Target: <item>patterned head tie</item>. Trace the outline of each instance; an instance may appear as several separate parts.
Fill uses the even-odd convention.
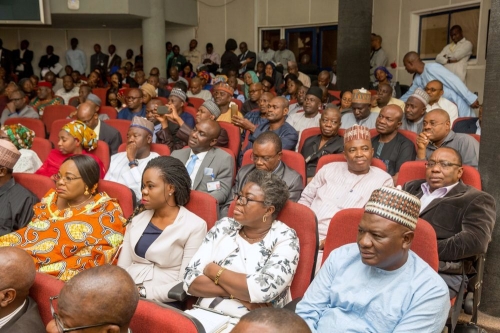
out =
[[[410,97],[413,97],[418,99],[426,106],[428,105],[430,98],[430,97],[423,89],[419,88],[418,87]]]
[[[98,143],[97,136],[93,129],[92,129],[82,122],[80,121],[72,121],[61,128],[68,132],[72,136],[79,141],[82,148],[87,151],[91,151],[96,149]]]
[[[387,187],[383,187],[372,192],[371,196],[365,207],[365,212],[377,215],[389,220],[400,224],[412,230],[415,230],[419,215],[421,204],[418,198],[400,189]]]
[[[137,127],[147,131],[150,135],[153,135],[154,131],[154,124],[145,118],[143,117],[135,116],[132,120],[130,127]]]
[[[19,159],[21,155],[19,151],[17,149],[14,144],[7,140],[0,140],[0,166],[5,167],[12,170]]]
[[[32,130],[20,124],[13,124],[11,125],[3,125],[0,129],[5,132],[11,142],[15,145],[17,149],[31,149],[32,143],[36,133]]]
[[[352,95],[352,103],[370,104],[371,102],[371,93],[365,89],[363,88],[359,89],[357,89],[353,90]]]
[[[347,129],[346,130],[344,136],[344,144],[351,141],[356,140],[367,140],[371,141],[371,137],[369,128],[368,127],[355,124],[355,125]]]

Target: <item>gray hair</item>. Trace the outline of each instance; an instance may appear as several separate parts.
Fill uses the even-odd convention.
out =
[[[274,206],[275,210],[272,216],[274,220],[283,208],[289,198],[289,193],[288,186],[280,177],[276,175],[271,172],[256,169],[250,173],[247,179],[247,183],[254,183],[259,186],[264,194],[264,205],[269,207],[270,206]]]

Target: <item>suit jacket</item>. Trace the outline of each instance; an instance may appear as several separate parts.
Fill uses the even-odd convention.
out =
[[[48,58],[48,55],[43,55],[40,59],[38,66],[40,69],[53,67],[55,64],[59,63],[59,56],[52,54],[50,58]]]
[[[107,67],[108,72],[115,66],[121,67],[121,64],[122,60],[120,56],[115,53],[114,57],[111,60],[111,61]],[[108,63],[109,61],[109,54],[108,56]]]
[[[453,131],[457,133],[476,134],[477,129],[477,122],[479,118],[475,117],[474,118],[458,121],[453,127]]]
[[[103,121],[100,121],[100,127],[99,140],[101,140],[107,143],[109,147],[110,151],[110,157],[118,152],[118,147],[122,144],[122,140],[120,132],[111,126],[107,124]]]
[[[20,49],[19,49],[12,51],[13,66],[15,71],[17,72],[15,68],[23,62],[27,63],[24,66],[24,71],[20,72],[18,72],[19,74],[19,79],[25,78],[29,77],[34,74],[33,69],[32,63],[33,57],[33,51],[26,49],[24,53],[23,58],[20,58]]]
[[[12,52],[11,51],[4,48],[0,48],[2,51],[0,58],[0,67],[4,68],[6,72],[6,76],[5,77],[8,83],[9,81],[10,83],[11,77],[10,76],[13,70]]]
[[[0,329],[0,333],[17,333],[21,332],[26,333],[42,333],[46,332],[44,323],[42,321],[37,304],[31,297],[26,298],[26,303],[20,311]]]
[[[167,90],[159,87],[158,90],[158,97],[163,97],[168,98],[170,94],[171,93]]]
[[[183,281],[184,272],[191,259],[200,247],[207,232],[207,225],[205,221],[185,208],[181,206],[175,221],[165,229],[146,251],[144,258],[137,255],[135,250],[137,244],[144,233],[154,213],[154,210],[146,210],[134,217],[132,221],[127,227],[120,256],[117,264],[128,272],[136,284],[142,284],[146,289],[146,298],[164,302],[173,300],[168,298],[168,291],[179,283]]]
[[[307,177],[314,177],[316,170],[317,165],[319,158],[325,155],[332,154],[342,153],[344,150],[344,146],[343,137],[336,135],[335,137],[331,138],[324,144],[322,148],[318,150],[319,145],[321,141],[321,135],[317,135],[306,139],[300,153],[303,155],[306,162],[307,173]]]
[[[133,77],[127,76],[125,80],[125,83],[129,85],[130,88],[138,88],[139,86],[139,84],[132,78]]]
[[[104,68],[107,68],[108,60],[109,60],[109,56],[105,54],[101,53],[98,55],[99,54],[94,54],[91,56],[90,67],[90,71],[92,72],[94,71],[96,67],[100,66]]]
[[[438,252],[440,261],[455,261],[486,253],[488,244],[491,240],[492,232],[496,217],[495,199],[489,194],[466,185],[461,181],[442,198],[435,199],[421,212],[419,216],[429,222],[436,231],[438,243]],[[421,186],[427,180],[414,180],[405,184],[402,189],[420,198],[424,195]]]
[[[282,161],[274,173],[280,177],[288,186],[290,195],[289,200],[296,202],[299,200],[303,189],[303,180],[301,175],[297,172],[289,167],[283,162]],[[239,193],[242,189],[246,183],[247,176],[254,170],[256,169],[254,164],[249,164],[241,167],[237,174],[235,181],[235,184],[232,189],[231,194],[229,198],[225,203],[220,212],[223,217],[227,216],[227,212],[230,205],[233,200],[234,195]]]
[[[226,202],[230,194],[232,183],[235,165],[233,156],[221,149],[211,148],[207,153],[201,164],[197,174],[192,185],[192,189],[201,191],[209,194],[219,201],[217,202],[221,205]],[[186,164],[190,156],[191,150],[190,148],[183,148],[185,149],[176,150],[172,152],[171,156],[177,158],[184,164]],[[204,174],[205,168],[212,168],[215,176],[215,181],[220,181],[220,189],[210,192],[207,189],[207,184],[213,181],[212,180],[211,176]]]
[[[253,58],[253,60],[249,63],[246,66],[246,71],[253,70],[254,70],[256,63],[257,56],[255,52],[250,51],[249,50],[244,58],[242,53],[238,57],[238,58],[240,62],[248,58]]]

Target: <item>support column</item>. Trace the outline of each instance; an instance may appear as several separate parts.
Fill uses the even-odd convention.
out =
[[[373,0],[339,0],[339,9],[337,55],[337,66],[338,86],[340,90],[351,90],[363,87],[368,90],[370,79],[370,65],[372,13]]]
[[[165,29],[165,21],[164,0],[150,0],[149,2],[151,10],[150,17],[142,20],[143,59],[144,67],[144,72],[148,75],[151,68],[155,67],[159,68],[160,73],[160,77],[167,77],[166,68]]]
[[[482,292],[481,311],[491,316],[500,317],[500,203],[500,180],[499,173],[500,157],[498,146],[500,139],[500,111],[498,107],[500,103],[500,57],[500,1],[492,1],[490,17],[485,82],[484,87],[483,110],[481,129],[481,138],[479,164],[479,170],[481,174],[483,190],[492,195],[496,199],[497,217],[492,238],[488,248],[485,265],[484,286]]]

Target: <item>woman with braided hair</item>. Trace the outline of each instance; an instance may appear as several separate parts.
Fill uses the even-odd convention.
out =
[[[129,219],[122,250],[117,264],[128,271],[138,288],[141,297],[162,302],[175,302],[167,297],[169,290],[183,280],[184,272],[187,265],[200,246],[207,232],[206,222],[202,219],[189,211],[183,206],[189,202],[190,196],[191,180],[183,163],[177,159],[169,156],[160,156],[149,161],[144,171],[142,179],[142,202]]]

